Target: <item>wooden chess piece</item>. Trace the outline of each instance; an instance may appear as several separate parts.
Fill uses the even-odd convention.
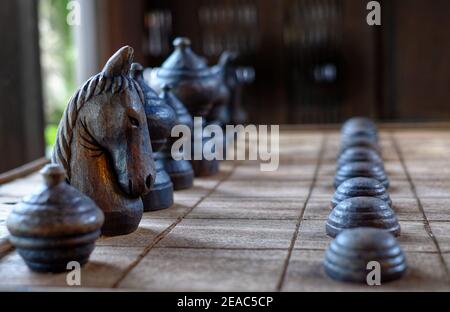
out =
[[[371,119],[364,117],[354,117],[347,120],[343,125],[341,129],[341,136],[345,139],[363,137],[376,141],[378,140],[378,130],[376,125]]]
[[[373,178],[377,180],[387,189],[389,188],[389,181],[383,168],[382,167],[371,162],[352,162],[344,165],[339,168],[336,173],[334,181],[334,186],[336,190],[345,180],[357,177],[366,177]]]
[[[396,236],[400,235],[400,226],[394,212],[385,200],[374,197],[360,196],[362,197],[351,197],[340,202],[331,212],[328,217],[326,224],[326,232],[329,236],[334,237],[345,229],[361,227],[373,227],[383,229]]]
[[[381,149],[377,141],[374,140],[374,139],[362,136],[363,137],[357,137],[343,138],[341,141],[341,149],[340,154],[344,153],[347,149],[357,147],[368,148],[373,150],[380,155],[381,155]]]
[[[205,118],[216,105],[221,105],[226,102],[229,96],[229,91],[224,80],[225,65],[220,63],[216,65],[209,67],[205,59],[194,53],[191,48],[191,43],[189,39],[184,37],[179,37],[174,40],[173,44],[175,48],[173,52],[161,66],[160,68],[152,68],[149,83],[156,91],[160,91],[164,84],[169,84],[173,87],[172,91],[185,106],[193,117],[199,117],[203,127],[207,125]],[[216,174],[219,169],[219,164],[217,159],[208,160],[203,157],[201,160],[192,160],[192,166],[196,176],[208,176]],[[201,141],[202,148],[210,138],[206,138],[202,137],[202,133],[194,131],[192,141]],[[211,152],[215,154],[214,148]]]
[[[154,182],[148,193],[142,197],[144,208],[144,212],[150,211],[154,211],[168,208],[172,206],[174,201],[173,185],[169,176],[165,170],[163,161],[164,157],[162,150],[167,142],[167,138],[170,136],[171,130],[175,124],[176,118],[175,111],[169,106],[165,102],[156,92],[147,85],[143,78],[143,66],[137,63],[133,63],[131,67],[130,76],[136,80],[140,86],[144,94],[145,102],[145,113],[147,117],[148,130],[150,134],[153,153],[152,155],[155,162],[156,172],[156,177]]]
[[[374,163],[379,166],[384,168],[383,161],[382,159],[376,151],[370,148],[362,147],[352,147],[344,150],[337,160],[337,169],[348,163],[355,162],[370,162]]]
[[[386,231],[374,228],[366,228],[362,228],[348,229],[341,232],[330,244],[325,254],[325,258],[323,263],[326,274],[332,278],[339,281],[361,283],[367,283],[367,278],[368,274],[367,267],[370,262],[375,261],[379,263],[381,268],[380,272],[381,282],[388,282],[400,278],[405,274],[407,267],[405,256],[395,237]]]
[[[345,181],[337,188],[334,194],[331,204],[333,209],[341,202],[346,199],[353,197],[366,196],[375,197],[385,201],[388,205],[392,207],[392,202],[389,195],[383,185],[377,180],[372,178],[362,177],[355,177],[357,178],[352,178]]]
[[[67,181],[73,186],[92,199],[102,210],[105,216],[105,221],[101,231],[105,235],[123,235],[134,231],[138,226],[143,213],[142,195],[148,193],[155,179],[155,168],[144,106],[145,102],[143,93],[138,83],[128,75],[133,56],[133,48],[126,46],[119,50],[110,58],[101,72],[91,77],[79,88],[71,99],[60,122],[52,157],[52,162],[61,164],[65,168]]]
[[[180,190],[190,188],[193,186],[194,174],[191,163],[189,161],[182,158],[182,151],[176,151],[180,154],[176,161],[172,156],[172,152],[171,149],[172,145],[176,140],[176,138],[169,137],[168,142],[165,146],[162,151],[163,156],[162,159],[164,166],[164,168],[169,175],[175,190]],[[176,125],[184,125],[192,130],[193,126],[193,119],[183,104],[171,91],[171,86],[166,84],[162,88],[162,92],[160,95],[164,102],[174,110],[176,114]]]
[[[61,166],[54,164],[49,164],[41,170],[45,183],[37,192],[24,198],[12,211],[7,220],[7,227],[10,233],[10,241],[16,248],[18,252],[30,269],[41,272],[59,272],[66,271],[67,262],[76,261],[82,265],[86,263],[95,246],[95,241],[100,235],[100,229],[104,221],[104,216],[102,212],[92,200],[65,182],[65,171]]]

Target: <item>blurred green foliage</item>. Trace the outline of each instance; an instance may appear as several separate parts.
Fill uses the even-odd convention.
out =
[[[41,60],[43,79],[43,89],[45,108],[46,125],[45,135],[47,146],[53,146],[56,134],[56,128],[62,115],[63,111],[76,87],[75,62],[75,51],[73,39],[73,27],[68,24],[66,20],[68,12],[67,5],[70,0],[39,0],[39,23],[41,55]]]

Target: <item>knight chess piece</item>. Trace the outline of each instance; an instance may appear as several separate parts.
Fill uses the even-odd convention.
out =
[[[407,267],[405,256],[397,241],[394,236],[383,230],[363,227],[364,228],[349,229],[342,231],[330,244],[325,254],[325,258],[323,263],[326,274],[332,278],[339,281],[359,283],[367,283],[368,272],[367,267],[370,262],[375,261],[379,263],[381,268],[380,273],[380,278],[382,283],[401,278],[405,274]]]
[[[380,166],[370,162],[352,162],[344,165],[339,168],[336,173],[334,181],[335,190],[345,181],[351,178],[360,177],[364,177],[373,178],[377,180],[387,189],[389,188],[389,181],[384,169]]]
[[[331,204],[333,208],[337,206],[340,202],[346,199],[353,197],[366,196],[375,197],[385,201],[388,205],[392,207],[392,202],[389,195],[383,185],[377,180],[372,178],[360,177],[355,177],[357,178],[352,178],[345,181],[337,188],[334,194]]]
[[[69,102],[60,122],[51,162],[61,164],[66,172],[66,179],[73,186],[92,199],[102,210],[105,217],[102,234],[110,236],[127,234],[136,230],[142,217],[143,207],[141,196],[149,192],[155,178],[155,168],[144,106],[145,102],[143,93],[138,83],[128,75],[133,58],[133,48],[126,46],[118,50],[108,61],[101,72],[88,79],[76,92]]]
[[[150,211],[154,211],[168,208],[172,206],[174,201],[173,186],[170,177],[164,168],[164,154],[162,150],[166,144],[167,140],[176,121],[176,115],[174,110],[152,89],[147,85],[143,78],[143,67],[137,63],[133,63],[131,66],[130,76],[138,82],[144,94],[145,104],[145,112],[147,119],[147,124],[151,139],[151,144],[153,152],[152,156],[155,162],[156,172],[156,178],[148,193],[142,197],[144,208],[144,212]]]
[[[348,163],[353,162],[370,162],[374,163],[379,166],[384,168],[383,161],[376,151],[370,148],[360,147],[351,147],[344,150],[342,154],[338,157],[337,164],[337,168],[338,168]]]
[[[10,233],[10,241],[31,270],[42,272],[59,272],[66,271],[67,262],[76,261],[82,265],[86,263],[95,246],[95,241],[100,235],[100,230],[104,220],[104,216],[102,212],[92,200],[65,182],[65,171],[60,165],[52,164],[46,166],[41,170],[45,183],[37,192],[24,198],[12,211],[7,220],[7,227]]]
[[[197,118],[194,118],[194,127],[204,127],[207,125],[206,118],[210,111],[228,101],[229,95],[229,90],[226,85],[225,80],[225,74],[226,64],[222,63],[209,67],[205,59],[195,54],[191,48],[191,43],[189,39],[184,37],[179,37],[174,40],[173,44],[175,48],[173,52],[161,66],[160,68],[152,68],[149,81],[151,87],[159,92],[164,84],[169,84],[173,87],[172,91],[185,106],[193,117],[198,117],[199,121],[196,122]],[[199,160],[192,160],[192,166],[196,176],[210,176],[216,174],[219,170],[219,163],[216,157],[210,160],[204,158]],[[192,139],[193,143],[200,142],[203,151],[206,143],[211,139],[203,137],[201,131],[194,131]],[[222,154],[223,148],[221,147],[217,149],[213,148],[209,151],[213,155]],[[191,150],[194,154],[195,147]]]
[[[331,212],[328,217],[326,224],[326,232],[329,236],[334,237],[345,229],[360,227],[374,227],[386,230],[387,231],[396,236],[400,235],[400,226],[393,210],[384,200],[374,197],[360,196],[362,197],[351,197],[340,202]]]
[[[183,151],[178,151],[179,154],[176,160],[173,158],[171,148],[176,139],[169,137],[168,141],[162,151],[163,156],[162,159],[166,172],[168,173],[173,184],[174,190],[180,190],[189,188],[193,186],[194,174],[191,163],[188,160],[182,159],[182,155]],[[173,108],[176,114],[176,125],[183,125],[189,127],[192,131],[193,125],[193,119],[183,104],[171,91],[171,86],[166,84],[162,88],[161,97],[166,104]]]

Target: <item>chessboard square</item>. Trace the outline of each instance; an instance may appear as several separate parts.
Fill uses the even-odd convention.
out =
[[[401,234],[397,239],[400,245],[404,251],[409,252],[438,252],[433,240],[430,236],[425,227],[424,222],[414,221],[400,221],[401,230]]]
[[[328,216],[330,213],[332,208],[330,199],[323,198],[317,199],[313,199],[311,198],[306,205],[305,211],[303,215],[303,220],[321,220],[325,222],[326,219],[327,221]]]
[[[316,165],[314,163],[308,164],[280,164],[276,170],[272,171],[264,171],[253,166],[247,166],[243,165],[236,167],[232,174],[227,180],[230,181],[296,181],[303,180],[312,181]]]
[[[143,259],[127,276],[119,285],[120,288],[137,289],[159,291],[275,291],[277,282],[281,274],[287,251],[277,250],[237,250],[174,248],[155,248],[147,255]]]
[[[450,198],[422,198],[421,201],[422,206],[428,220],[431,221],[450,221]]]
[[[240,198],[220,197],[207,197],[186,216],[187,219],[193,218],[194,219],[252,219],[297,220],[304,205],[305,198],[298,199],[296,198],[291,199],[287,198],[265,198],[262,200],[258,197],[244,197]]]
[[[138,229],[132,233],[125,235],[106,237],[108,236],[102,236],[98,239],[96,243],[98,246],[127,247],[145,247],[153,243],[158,236],[169,227],[177,220],[175,219],[153,219],[149,217],[150,213],[145,213],[143,218],[140,223]]]
[[[299,232],[296,240],[294,245],[294,249],[319,250],[325,250],[328,246],[332,239],[332,238],[326,235],[325,228],[325,220],[302,220],[299,228]]]
[[[319,176],[314,185],[310,198],[313,199],[319,199],[323,200],[326,199],[330,201],[331,201],[332,198],[335,191],[334,187],[333,186],[333,179],[329,177],[325,177],[323,178]]]
[[[405,173],[404,168],[400,161],[396,161],[390,160],[388,161],[384,161],[384,165],[385,171],[388,177],[392,180],[405,180],[408,178],[407,177]]]
[[[392,201],[394,202],[399,198],[414,198],[414,194],[412,191],[410,182],[408,180],[396,179],[391,179],[389,188],[386,190],[388,191]]]
[[[121,276],[125,270],[138,256],[142,252],[142,248],[128,247],[114,247],[116,248],[97,246],[91,255],[88,263],[82,267],[80,275],[81,277],[81,287],[98,288],[111,288],[114,284]],[[14,251],[0,259],[0,289],[16,289],[20,287],[32,288],[39,287],[74,287],[66,285],[67,272],[55,274],[44,274],[31,271],[25,264],[23,260],[16,251]]]
[[[219,188],[214,191],[210,196],[217,196],[224,197],[222,196],[237,197],[273,197],[278,198],[291,197],[304,198],[308,193],[311,182],[307,181],[275,181],[265,180],[263,181],[226,181],[221,184]]]
[[[399,221],[423,221],[424,219],[423,214],[420,209],[417,200],[414,198],[402,198],[404,197],[398,198],[396,197],[392,204],[392,207]]]
[[[439,245],[441,252],[446,253],[446,252],[450,252],[450,222],[441,222],[431,221],[430,224],[431,229]]]
[[[157,210],[157,211],[144,212],[143,219],[170,219],[174,220],[175,219],[180,218],[187,214],[189,210],[191,210],[193,206],[200,201],[201,198],[197,198],[191,201],[185,199],[182,201],[175,201],[173,205],[166,209]],[[181,204],[185,202],[187,204]]]
[[[449,290],[450,286],[447,282],[447,278],[446,273],[437,253],[405,253],[408,269],[402,278],[389,282],[383,283],[379,286],[371,286],[364,284],[357,284],[342,282],[334,280],[327,276],[323,269],[324,251],[299,250],[294,250],[292,253],[282,291],[418,291]]]
[[[270,248],[274,249],[281,248],[288,248],[290,244],[295,228],[296,220],[248,220],[226,219],[184,219],[178,225],[157,244],[157,247],[201,248],[216,248],[223,249],[230,248],[255,249]]]
[[[450,180],[436,179],[432,179],[425,177],[421,179],[414,179],[413,181],[419,198],[438,197],[450,198]]]
[[[331,181],[334,177],[336,173],[336,162],[328,162],[326,163],[321,163],[321,164],[318,170],[318,177],[324,178],[328,178]]]

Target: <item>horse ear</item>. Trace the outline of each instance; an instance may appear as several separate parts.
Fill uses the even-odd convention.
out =
[[[136,62],[131,64],[130,75],[131,78],[137,79],[141,77],[144,69],[144,67],[140,64]]]
[[[130,69],[131,64],[133,60],[134,51],[132,47],[128,46],[124,46],[111,56],[104,67],[102,71],[103,75],[107,77],[114,77],[122,75],[127,76]]]

